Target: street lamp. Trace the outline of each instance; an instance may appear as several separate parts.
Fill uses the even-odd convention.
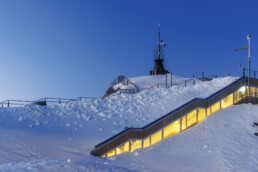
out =
[[[248,90],[249,94],[249,104],[251,102],[250,99],[250,41],[251,35],[249,34],[248,36],[247,34],[248,46],[242,47],[234,50],[237,51],[243,49],[248,49],[248,82],[249,92]]]

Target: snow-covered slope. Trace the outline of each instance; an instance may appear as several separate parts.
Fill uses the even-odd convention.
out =
[[[253,150],[253,143],[257,143],[257,139],[253,134],[253,129],[250,121],[258,120],[253,113],[258,111],[256,106],[247,105],[235,106],[211,115],[205,122],[187,131],[148,148],[131,153],[126,153],[116,157],[106,158],[101,158],[90,155],[90,152],[96,144],[110,137],[128,127],[141,127],[194,98],[199,97],[206,97],[217,91],[236,80],[237,78],[228,77],[224,78],[220,78],[207,82],[200,82],[193,86],[184,87],[180,86],[164,89],[148,89],[134,95],[116,95],[109,98],[101,99],[88,99],[82,102],[71,102],[64,105],[57,105],[44,107],[35,105],[29,105],[19,108],[0,108],[0,165],[0,171],[10,169],[14,171],[20,167],[24,170],[28,168],[35,171],[39,168],[46,170],[47,167],[58,170],[67,168],[72,170],[84,168],[90,170],[95,168],[108,169],[106,170],[123,168],[144,171],[159,171],[160,169],[164,171],[171,171],[173,163],[175,169],[188,170],[192,167],[195,169],[203,171],[206,167],[214,171],[227,169],[231,170],[240,166],[235,164],[242,160],[237,157],[244,152]],[[241,128],[235,129],[234,127],[247,124],[249,124],[245,131],[250,131],[249,135],[241,134],[241,140],[247,139],[251,143],[247,145],[242,142],[231,149],[229,149],[231,143],[236,142],[237,138],[233,138],[233,130],[237,133],[242,131]],[[227,122],[227,118],[235,114],[234,118],[230,118],[231,122],[225,123],[228,126],[233,125],[230,131],[223,128],[222,121]],[[258,157],[250,153],[250,164],[257,162]],[[223,153],[210,154],[209,150],[213,151],[217,150]],[[219,144],[212,144],[221,141],[225,141],[224,146]],[[232,149],[237,149],[241,151],[231,153]],[[222,163],[225,158],[229,158],[228,162]],[[218,120],[216,114],[222,118]],[[245,116],[244,114],[249,114],[250,118]],[[249,171],[252,171],[253,167],[249,167]],[[197,155],[201,157],[199,158],[193,158]],[[234,137],[239,136],[236,133]],[[213,146],[211,150],[209,146]],[[228,137],[230,133],[232,136]]]

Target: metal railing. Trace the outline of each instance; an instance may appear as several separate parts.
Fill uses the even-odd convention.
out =
[[[54,104],[58,104],[67,103],[73,101],[83,101],[84,99],[88,99],[91,97],[78,97],[74,99],[60,98],[55,98],[45,97],[34,101],[26,100],[7,100],[0,102],[0,107],[17,107],[26,105],[30,104],[45,105]],[[93,99],[95,99],[94,97]]]
[[[182,82],[169,84],[168,83],[166,84],[159,83],[152,86],[149,88],[169,88],[173,86],[177,86],[181,85],[187,87],[185,86],[191,85],[195,85],[196,81],[196,80],[194,77],[193,79],[189,79],[181,81]]]
[[[244,76],[249,77],[247,76],[248,72],[248,69],[246,68],[241,68],[227,72],[224,72],[216,74],[205,74],[204,71],[200,74],[202,75],[197,74],[193,75],[193,78],[197,78],[201,80],[210,80],[214,78],[229,76],[241,76],[246,77]],[[250,77],[255,79],[258,77],[256,77],[258,73],[258,71],[252,70],[250,70]]]
[[[256,74],[258,74],[258,71],[252,70],[250,68],[250,78],[254,77],[252,78],[256,79]],[[248,70],[247,68],[243,68],[243,76],[246,76],[248,77]],[[247,74],[247,75],[246,75],[246,74]]]

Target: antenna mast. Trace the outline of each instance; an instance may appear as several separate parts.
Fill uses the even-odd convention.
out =
[[[160,53],[161,55],[160,51],[160,47],[161,49],[160,44],[161,44],[160,41],[160,24],[157,26],[159,27],[158,38],[159,39],[158,46],[158,59],[160,59]]]
[[[154,58],[155,65],[152,71],[150,71],[150,75],[159,75],[169,73],[168,71],[164,69],[163,63],[164,59],[163,54],[164,56],[163,49],[166,45],[166,42],[163,42],[160,38],[160,24],[157,26],[159,27],[158,36],[158,45],[156,49],[154,50],[154,54],[155,60]]]

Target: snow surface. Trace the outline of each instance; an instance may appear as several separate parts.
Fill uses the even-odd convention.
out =
[[[134,172],[137,170],[131,170],[120,167],[115,166],[110,164],[106,162],[98,162],[90,163],[86,161],[80,160],[75,161],[67,160],[59,160],[47,159],[44,159],[40,160],[32,161],[28,162],[12,163],[8,164],[0,165],[0,170],[3,171],[11,171],[28,172],[41,171],[54,172],[58,171],[62,172],[79,171],[85,171],[90,172],[88,171],[105,172],[109,171],[116,172]]]
[[[66,104],[46,106],[28,105],[24,107],[14,108],[0,108],[0,171],[42,171],[126,171],[134,170],[139,171],[233,171],[256,171],[258,162],[257,149],[258,137],[254,136],[254,131],[258,132],[258,128],[252,126],[252,122],[258,122],[257,116],[258,106],[246,105],[233,106],[229,108],[215,113],[210,116],[202,123],[188,130],[183,133],[172,137],[145,149],[138,150],[132,153],[126,153],[116,156],[108,158],[101,158],[90,155],[90,151],[94,148],[95,145],[121,131],[127,127],[141,127],[147,124],[196,97],[207,97],[236,80],[238,78],[228,77],[224,78],[218,78],[208,82],[200,82],[193,86],[184,87],[180,86],[163,89],[148,89],[134,95],[124,94],[112,96],[110,98],[98,99],[89,98],[84,101],[70,102]]]

